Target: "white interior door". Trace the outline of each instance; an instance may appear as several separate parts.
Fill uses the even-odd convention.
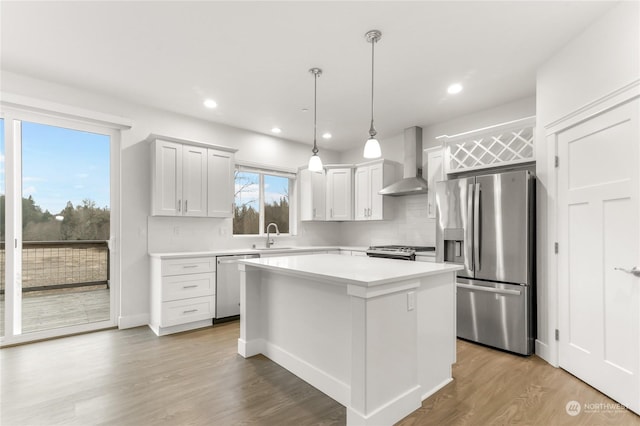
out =
[[[640,268],[640,135],[638,126],[639,100],[635,98],[558,134],[558,219],[559,249],[558,260],[559,316],[559,362],[560,366],[634,411],[640,413],[640,278],[620,269]]]

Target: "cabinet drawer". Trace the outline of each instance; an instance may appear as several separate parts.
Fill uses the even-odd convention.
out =
[[[161,326],[166,327],[202,320],[211,319],[215,316],[215,298],[212,296],[199,297],[188,299],[172,301],[162,303]]]
[[[162,302],[204,296],[210,296],[215,294],[215,273],[202,273],[200,274],[193,274],[169,276],[162,278]]]
[[[203,257],[201,258],[168,259],[162,260],[162,276],[166,276],[186,274],[192,274],[210,272],[215,272],[215,257]]]

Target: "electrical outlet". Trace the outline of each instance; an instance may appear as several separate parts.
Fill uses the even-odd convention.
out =
[[[175,226],[173,229],[173,232],[175,236],[181,235],[180,234],[180,228],[179,226]]]
[[[413,291],[407,293],[407,310],[410,311],[414,310],[415,308],[415,292]]]

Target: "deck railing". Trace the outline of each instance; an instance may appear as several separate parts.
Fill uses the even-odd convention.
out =
[[[70,288],[77,287],[102,285],[109,286],[109,246],[108,241],[58,241],[36,242],[30,241],[22,243],[22,291],[27,292]],[[0,293],[4,293],[5,283],[5,250],[4,241],[0,245]]]

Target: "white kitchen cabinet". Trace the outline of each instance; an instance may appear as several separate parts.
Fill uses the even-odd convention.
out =
[[[159,336],[202,327],[210,326],[215,315],[215,257],[197,257],[191,258],[165,259],[151,256],[151,311],[149,327]]]
[[[394,163],[383,160],[379,160],[375,162],[358,165],[355,171],[354,211],[354,216],[355,220],[382,220],[389,217],[389,204],[382,195],[378,193],[381,189],[392,183],[397,177],[397,168]]]
[[[199,147],[187,145],[183,145],[182,150],[183,165],[182,169],[183,175],[182,181],[183,187],[182,194],[182,215],[199,217],[206,216],[207,208],[207,149]]]
[[[212,217],[233,217],[234,188],[234,174],[235,168],[234,153],[227,151],[216,149],[208,149],[207,168],[208,166],[208,201],[207,216]]]
[[[164,140],[156,139],[153,143],[153,152],[154,158],[152,162],[153,175],[152,206],[152,215],[175,216],[206,216],[207,188],[207,150],[200,147],[191,146]]]
[[[300,217],[302,221],[320,221],[325,220],[326,190],[325,171],[314,172],[302,168],[299,172],[300,200]]]
[[[222,217],[232,217],[233,191],[234,149],[188,141],[151,134],[148,139],[152,145],[152,215],[165,216]]]
[[[182,144],[175,143],[161,140],[155,140],[152,144],[152,152],[153,158],[152,163],[152,215],[177,216],[182,214],[181,204],[183,187],[182,182],[183,175],[182,174],[183,163],[182,158]]]
[[[352,220],[353,216],[352,212],[353,198],[352,192],[353,186],[353,168],[349,167],[343,167],[339,168],[329,168],[326,173],[326,220],[331,221],[343,221]]]
[[[443,155],[443,149],[440,147],[435,147],[424,150],[427,160],[427,180],[428,184],[427,201],[427,218],[436,218],[436,207],[435,203],[436,199],[435,195],[436,193],[436,182],[444,180]]]

